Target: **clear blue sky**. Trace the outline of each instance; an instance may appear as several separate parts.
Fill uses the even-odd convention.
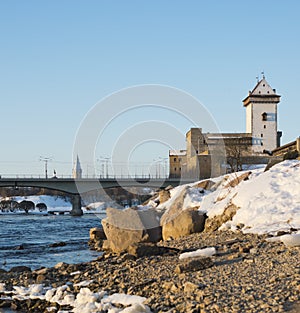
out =
[[[49,172],[55,168],[60,173],[70,173],[74,140],[78,128],[88,110],[102,98],[120,89],[139,84],[164,84],[184,90],[197,98],[204,104],[215,119],[222,132],[245,132],[245,112],[241,101],[255,85],[257,76],[263,70],[269,83],[282,97],[279,107],[279,129],[283,131],[283,143],[291,141],[300,135],[299,123],[300,109],[299,101],[300,77],[300,4],[298,0],[280,1],[274,0],[254,1],[178,1],[174,0],[130,1],[86,1],[66,0],[62,1],[2,0],[0,4],[0,95],[1,111],[0,135],[1,141],[0,174],[17,173],[43,173],[43,163],[38,160],[40,156],[54,157],[49,166]],[[151,151],[150,159],[167,156],[167,147],[157,150],[145,145],[145,154]],[[97,154],[106,156],[110,154],[109,147],[97,147]],[[185,123],[177,125],[183,131],[187,131]],[[184,148],[184,143],[180,142],[176,148]],[[110,129],[113,138],[115,129]]]

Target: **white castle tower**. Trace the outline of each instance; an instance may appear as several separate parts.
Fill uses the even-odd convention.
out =
[[[75,162],[74,165],[72,172],[72,177],[76,179],[81,179],[82,177],[82,170],[79,159],[78,154]]]
[[[249,91],[249,95],[243,100],[243,103],[246,108],[246,132],[251,133],[252,137],[253,152],[258,153],[262,153],[265,151],[271,151],[279,146],[280,146],[280,138],[282,133],[277,131],[277,105],[280,101],[281,96],[276,94],[276,90],[271,88],[263,75],[263,78],[259,81],[252,91]]]

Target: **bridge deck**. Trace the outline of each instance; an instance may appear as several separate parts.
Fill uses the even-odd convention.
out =
[[[175,186],[193,182],[194,180],[174,178],[169,178],[165,179],[159,178],[103,178],[99,179],[89,178],[76,179],[70,178],[58,178],[54,179],[48,178],[0,178],[0,187],[34,187],[52,189],[74,194],[82,193],[95,190],[117,187],[122,187],[126,188],[131,187],[141,187],[160,188],[164,188],[170,185]]]

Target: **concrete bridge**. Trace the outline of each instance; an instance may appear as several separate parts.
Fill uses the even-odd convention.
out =
[[[164,188],[170,185],[175,186],[182,184],[191,183],[192,181],[187,179],[183,180],[179,178],[168,178],[164,179],[160,178],[104,178],[98,179],[84,178],[80,179],[68,178],[52,178],[48,179],[44,178],[0,178],[0,187],[12,187],[16,188],[23,187],[36,187],[62,191],[67,193],[73,195],[71,215],[82,215],[81,202],[80,194],[86,192],[95,190],[112,188],[117,187],[137,187]]]

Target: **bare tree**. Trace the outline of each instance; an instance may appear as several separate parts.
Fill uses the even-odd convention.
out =
[[[243,158],[249,155],[250,149],[249,145],[241,143],[238,140],[235,142],[230,143],[232,144],[226,145],[226,149],[227,163],[229,165],[231,172],[234,172],[241,171],[243,166]]]

